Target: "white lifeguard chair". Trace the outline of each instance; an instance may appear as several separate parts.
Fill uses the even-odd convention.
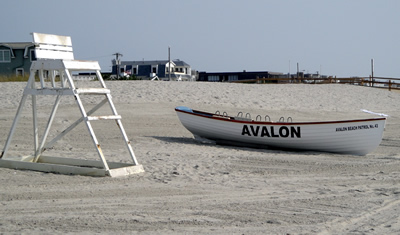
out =
[[[129,140],[123,127],[121,120],[113,103],[110,91],[106,86],[100,72],[100,67],[97,61],[88,61],[74,60],[71,38],[68,36],[61,36],[48,34],[32,33],[35,46],[36,61],[33,61],[30,70],[30,76],[26,86],[4,148],[0,156],[0,167],[58,173],[63,174],[74,174],[96,176],[112,176],[110,177],[122,176],[144,172],[143,166],[138,164]],[[86,124],[96,150],[100,159],[99,161],[93,160],[64,158],[44,155],[45,150],[50,148],[60,139],[82,122]],[[107,162],[100,145],[90,122],[98,120],[110,120],[116,122],[129,153],[132,163]],[[28,96],[32,96],[32,110],[34,151],[32,155],[17,158],[7,156],[9,148],[24,106]],[[46,141],[62,96],[69,96],[75,99],[80,111],[82,117],[76,121],[50,141]],[[56,96],[55,102],[44,131],[39,142],[39,137],[37,119],[38,119],[37,110],[36,97],[41,95]],[[100,84],[99,88],[80,88],[76,87],[71,75],[71,71],[95,71],[98,81]],[[89,111],[85,110],[80,96],[81,94],[90,95],[94,95],[104,98]],[[94,116],[93,113],[102,107],[107,102],[111,109],[111,115],[101,116]],[[49,74],[50,83],[45,83],[45,72]],[[36,72],[39,76],[40,84],[36,84],[35,79]],[[56,72],[60,81],[56,81]]]

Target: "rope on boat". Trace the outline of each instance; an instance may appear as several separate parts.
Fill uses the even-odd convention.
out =
[[[265,115],[264,118],[265,121],[267,122],[271,122],[271,119],[269,115]],[[244,113],[240,111],[239,113],[238,111],[237,117],[239,118],[243,118]],[[256,121],[262,121],[262,117],[261,115],[257,115],[256,117]],[[251,119],[251,117],[250,113],[246,113],[245,118],[247,119]],[[293,121],[292,117],[288,117],[286,120],[286,122],[293,122]],[[285,122],[285,117],[281,117],[279,120],[279,122]],[[216,112],[216,113],[218,112],[219,115],[219,111]],[[224,114],[225,116],[225,111]]]
[[[245,117],[242,116],[244,116],[243,112],[239,112],[236,117],[237,120],[252,121],[250,113],[246,113]],[[257,118],[258,120],[258,117]]]
[[[237,115],[238,116],[236,117],[243,118],[243,112],[239,112]],[[250,119],[251,119],[251,117],[250,113],[246,113],[245,118]]]
[[[270,119],[269,115],[265,115],[264,120],[267,122],[271,122],[271,117]],[[262,121],[262,116],[261,115],[257,115],[256,117],[256,121]],[[288,120],[289,122],[289,119]]]
[[[219,110],[218,109],[215,113],[215,115],[223,117],[229,117],[227,112],[224,111],[222,114],[223,115],[221,115]]]
[[[251,119],[251,117],[250,113],[246,113],[245,119],[246,118]]]
[[[292,117],[288,117],[286,122],[293,122],[293,121]],[[279,122],[285,122],[285,118],[283,117],[282,116],[279,120]]]
[[[238,117],[243,118],[243,112],[239,112],[237,116]],[[251,117],[250,113],[246,113],[245,119],[246,118],[251,119]]]
[[[264,119],[266,122],[270,122],[271,120],[269,116],[270,115],[265,115]],[[256,117],[256,121],[262,121],[262,116],[261,115],[257,115]]]

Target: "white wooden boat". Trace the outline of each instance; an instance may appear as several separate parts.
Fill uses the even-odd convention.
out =
[[[195,136],[215,141],[218,143],[254,147],[261,147],[285,149],[292,149],[318,151],[360,155],[364,155],[372,151],[378,147],[382,139],[386,118],[382,117],[366,119],[314,122],[286,122],[256,121],[249,118],[237,117],[229,116],[225,114],[215,114],[201,111],[193,110],[187,107],[179,106],[175,110],[183,126]]]

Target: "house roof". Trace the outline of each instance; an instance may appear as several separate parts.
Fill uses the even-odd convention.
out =
[[[13,49],[25,49],[25,48],[30,46],[34,46],[34,43],[30,42],[8,42],[10,43],[6,42],[0,42],[0,46],[10,47],[8,48]]]
[[[177,66],[191,66],[185,62],[178,59],[173,61],[176,65]]]
[[[248,71],[244,70],[241,72],[199,72],[200,74],[217,75],[228,75],[245,74],[253,74],[251,75],[259,74],[263,74],[267,73],[271,75],[281,75],[285,74],[280,72],[262,71]]]
[[[152,60],[148,61],[121,61],[121,65],[155,65],[164,64],[168,64],[169,61],[167,60]],[[189,67],[191,66],[183,61],[179,60],[171,60],[173,64],[174,64],[177,66],[185,66]],[[113,65],[115,65],[115,60],[113,60]]]
[[[0,43],[0,48],[1,46],[9,48],[11,52],[11,57],[14,58],[15,58],[15,56],[13,50],[18,49],[24,49],[24,57],[27,57],[28,53],[28,48],[35,45],[31,42],[10,42],[12,43],[2,42],[4,43]]]
[[[121,61],[121,64],[124,65],[150,65],[167,64],[168,62],[168,60],[154,60],[150,61]]]

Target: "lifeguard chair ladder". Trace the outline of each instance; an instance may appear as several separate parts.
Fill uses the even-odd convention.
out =
[[[73,174],[97,176],[120,176],[143,172],[143,167],[137,161],[132,148],[121,121],[121,117],[114,106],[110,92],[105,83],[100,72],[100,67],[97,61],[88,61],[74,60],[71,38],[68,36],[61,36],[48,34],[32,33],[35,46],[35,52],[37,60],[32,62],[30,70],[30,75],[5,145],[3,151],[0,156],[0,167],[4,167],[16,169],[23,169],[64,174]],[[41,154],[52,146],[81,122],[85,123],[92,139],[95,148],[101,161],[75,159],[45,156]],[[92,127],[91,122],[99,120],[114,120],[119,128],[133,164],[112,162],[107,162]],[[34,152],[32,155],[18,159],[12,158],[7,158],[8,151],[18,122],[21,116],[22,110],[29,95],[32,96],[32,112],[34,139]],[[48,135],[62,96],[70,96],[74,97],[81,113],[82,117],[76,121],[52,140],[46,143]],[[39,143],[38,125],[37,123],[36,98],[39,95],[51,95],[56,96],[55,102],[43,134]],[[100,88],[80,88],[76,87],[71,75],[71,71],[95,71],[97,78],[100,83]],[[80,96],[81,94],[103,96],[103,100],[89,111],[87,112],[84,107]],[[92,114],[108,102],[113,114],[106,116],[93,116]],[[44,72],[48,71],[51,82],[50,87],[46,87]],[[35,73],[38,73],[41,85],[37,87],[35,80]],[[56,75],[57,71],[59,76],[60,82],[56,81]]]

